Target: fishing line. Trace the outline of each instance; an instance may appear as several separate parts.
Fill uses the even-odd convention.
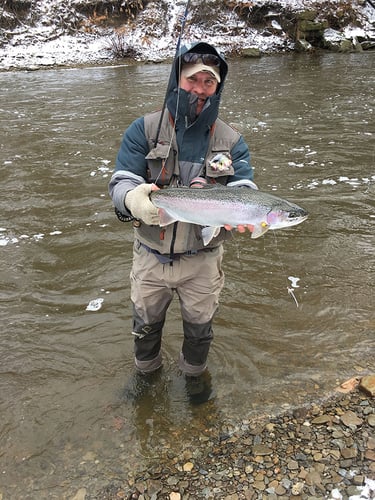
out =
[[[154,142],[154,147],[158,146],[157,145],[163,120],[167,102],[168,94],[170,90],[172,82],[175,76],[173,72],[176,68],[175,64],[178,64],[177,69],[177,74],[180,75],[181,71],[181,50],[180,48],[185,26],[186,21],[189,9],[190,0],[188,0],[185,9],[184,14],[180,18],[181,24],[175,52],[174,60],[172,64],[167,87],[162,108],[157,130],[156,135]],[[179,105],[180,97],[180,87],[178,83],[177,89],[176,114],[174,118],[172,132],[169,142],[169,146],[167,152],[166,159],[168,159],[170,154],[176,129],[176,124],[178,116]],[[154,183],[156,183],[162,174],[164,167],[163,163],[158,175],[155,179]]]
[[[168,95],[168,90],[169,92],[174,77],[173,72],[175,68],[174,62],[178,60],[179,65],[178,68],[178,74],[180,74],[181,67],[180,52],[180,48],[185,26],[186,21],[189,9],[190,0],[187,1],[184,13],[180,18],[181,24],[174,57],[174,61],[172,64],[166,91],[163,104],[160,118],[156,135],[154,142],[154,146],[156,147],[158,140],[164,114],[166,108],[166,104]],[[177,90],[177,91],[179,95],[179,90]]]
[[[283,274],[287,274],[286,269],[282,260],[281,257],[277,242],[277,236],[274,230],[272,233],[275,243],[276,254],[281,265]],[[294,290],[293,283],[292,286],[289,286],[289,282],[287,281],[287,286],[286,286],[288,294],[291,296],[295,303],[297,308],[299,307],[299,303],[295,295]],[[286,279],[288,280],[289,278]]]

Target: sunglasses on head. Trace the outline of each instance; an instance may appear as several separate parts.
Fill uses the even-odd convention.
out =
[[[213,54],[207,54],[191,53],[187,53],[182,56],[182,61],[185,63],[190,64],[194,64],[198,62],[201,62],[206,65],[213,66],[220,66],[220,58],[217,56]]]

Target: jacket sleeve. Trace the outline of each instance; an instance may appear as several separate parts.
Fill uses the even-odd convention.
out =
[[[126,216],[130,215],[125,206],[124,202],[127,192],[142,183],[146,182],[147,174],[147,162],[145,158],[149,151],[149,147],[144,130],[144,120],[142,116],[133,122],[124,133],[118,154],[116,160],[115,169],[111,178],[108,189],[114,205],[117,210]]]
[[[231,151],[232,160],[232,164],[234,168],[234,174],[228,178],[227,186],[247,186],[253,188],[257,188],[253,180],[253,169],[251,165],[250,158],[250,154],[248,146],[241,135],[239,139],[234,146]]]

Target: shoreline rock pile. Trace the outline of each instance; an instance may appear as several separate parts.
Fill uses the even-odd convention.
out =
[[[304,500],[331,499],[369,499],[375,497],[375,374],[362,379],[359,386],[350,392],[346,393],[355,383],[345,384],[326,401],[307,408],[302,407],[275,417],[263,417],[250,421],[243,421],[237,429],[224,425],[201,436],[198,443],[187,443],[182,453],[163,456],[157,464],[151,464],[147,471],[141,471],[119,483],[109,485],[95,495],[86,498],[102,500],[126,499],[147,500],[155,499],[184,500],[202,499],[249,500],[286,500],[291,498]]]

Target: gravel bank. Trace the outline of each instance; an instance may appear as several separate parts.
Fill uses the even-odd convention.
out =
[[[240,422],[236,425],[216,422],[205,430],[197,441],[186,443],[182,452],[177,455],[169,451],[164,452],[157,464],[151,463],[147,470],[135,472],[133,476],[109,485],[94,495],[75,498],[108,500],[117,499],[131,499],[146,500],[167,499],[171,500],[214,499],[236,500],[245,499],[282,500],[291,498],[311,500],[327,498],[334,499],[375,499],[375,399],[357,388],[346,394],[336,392],[325,401],[308,407],[300,407],[277,416],[266,416]]]

